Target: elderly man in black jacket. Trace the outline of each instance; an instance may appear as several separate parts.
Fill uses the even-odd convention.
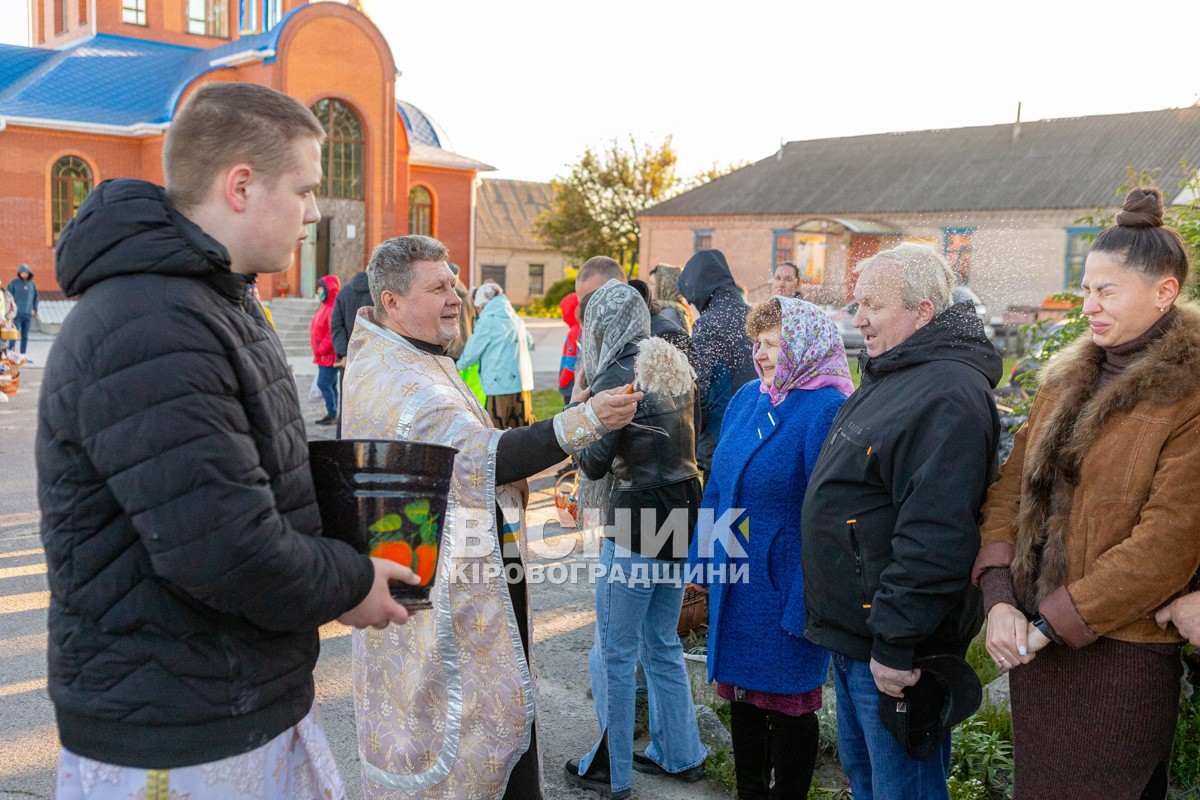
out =
[[[59,796],[101,799],[136,796],[244,797],[243,777],[251,774],[264,797],[340,797],[344,791],[315,712],[313,671],[319,651],[318,626],[335,619],[357,626],[405,623],[408,613],[389,596],[388,580],[417,581],[408,568],[360,554],[343,542],[322,537],[298,396],[279,342],[246,288],[250,275],[286,269],[309,224],[320,218],[313,195],[321,180],[321,126],[308,110],[288,96],[250,83],[219,83],[200,87],[175,118],[163,148],[167,189],[134,179],[103,182],[84,202],[57,245],[57,276],[66,294],[81,297],[58,337],[44,372],[36,447],[41,528],[49,578],[49,686],[61,738]]]
[[[949,653],[961,656],[982,624],[981,599],[968,580],[979,545],[978,513],[993,475],[1000,423],[990,391],[1001,378],[1001,360],[969,301],[952,306],[953,273],[940,255],[919,244],[904,244],[862,262],[854,295],[860,306],[853,323],[864,333],[866,355],[860,354],[862,383],[837,414],[808,484],[803,506],[803,563],[808,639],[833,651],[838,707],[839,754],[855,797],[914,800],[945,798],[951,739],[946,732],[939,757],[917,761],[879,724],[880,693],[897,697],[919,680],[916,657]]]

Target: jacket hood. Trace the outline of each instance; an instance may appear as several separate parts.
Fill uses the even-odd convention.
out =
[[[27,273],[30,279],[32,279],[34,275],[33,270],[25,264],[20,264],[17,271],[17,276],[20,277],[23,273]]]
[[[224,276],[236,277],[241,285],[237,292],[244,292],[245,280],[240,276],[231,276],[229,255],[224,247],[172,207],[163,188],[145,181],[129,179],[104,181],[88,196],[62,234],[56,249],[56,274],[58,283],[67,296],[78,296],[100,281],[121,276],[149,274],[214,279],[219,283],[234,283]]]
[[[497,294],[484,305],[479,311],[479,317],[500,316],[507,316],[511,314],[515,316],[515,311],[507,297],[502,294]]]
[[[366,272],[362,271],[357,273],[346,283],[344,288],[362,293],[369,293],[369,280]]]
[[[571,292],[564,297],[559,303],[563,321],[570,327],[576,327],[579,325],[577,315],[578,308],[580,303],[577,293]]]
[[[970,300],[955,304],[935,317],[901,344],[875,357],[868,357],[865,350],[858,353],[863,380],[877,380],[886,374],[933,361],[956,361],[969,365],[982,374],[993,389],[998,385],[1002,374],[1002,359],[996,348],[986,336],[983,326]]]
[[[722,288],[737,292],[737,288],[725,257],[721,251],[713,249],[700,251],[692,256],[687,262],[677,284],[679,291],[686,300],[703,312],[715,294]]]
[[[328,275],[319,279],[318,283],[324,286],[326,290],[326,295],[323,305],[332,306],[341,288],[340,278],[332,275]]]

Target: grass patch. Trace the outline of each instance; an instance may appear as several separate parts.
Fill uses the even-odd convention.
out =
[[[532,398],[534,415],[538,421],[551,419],[554,415],[562,411],[564,405],[562,396],[557,389],[544,389],[532,391]]]
[[[721,787],[732,796],[736,794],[736,776],[733,755],[729,749],[724,749],[711,752],[704,763],[706,781]]]

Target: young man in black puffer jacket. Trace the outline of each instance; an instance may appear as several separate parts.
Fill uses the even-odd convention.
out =
[[[262,86],[221,83],[199,88],[175,119],[163,149],[167,189],[136,180],[105,181],[86,200],[57,245],[57,280],[68,295],[81,297],[56,341],[45,370],[36,447],[42,527],[51,594],[49,614],[49,686],[61,736],[60,791],[69,793],[87,762],[123,767],[122,778],[145,784],[141,771],[170,770],[170,790],[182,792],[189,767],[237,757],[268,745],[296,759],[294,741],[325,742],[312,714],[319,625],[335,619],[357,626],[404,623],[408,613],[389,596],[388,579],[415,581],[407,569],[359,554],[343,542],[322,537],[297,393],[279,342],[246,288],[248,275],[285,270],[308,225],[319,218],[313,194],[321,178],[319,122],[297,101]],[[316,785],[337,793],[341,780],[330,766]],[[262,778],[278,791],[290,777]],[[192,798],[224,796],[220,785]]]

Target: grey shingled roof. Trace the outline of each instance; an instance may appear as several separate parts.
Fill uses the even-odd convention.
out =
[[[532,223],[550,203],[552,196],[550,184],[525,181],[497,179],[485,179],[480,181],[477,204],[476,233],[477,248],[499,248],[546,249],[546,245],[534,238]]]
[[[1127,168],[1161,168],[1156,181],[1169,198],[1176,196],[1181,157],[1200,166],[1200,106],[1183,109],[1024,122],[1015,141],[1013,124],[788,142],[779,153],[646,210],[641,216],[816,214],[988,210],[1097,208],[1116,204],[1115,189],[1127,180]]]

